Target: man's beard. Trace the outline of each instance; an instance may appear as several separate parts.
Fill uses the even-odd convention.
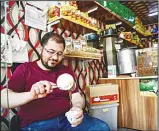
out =
[[[42,59],[44,58],[41,58],[41,61],[44,67],[48,69],[54,69],[57,64],[54,64],[53,66],[49,66],[48,64],[48,60],[47,62]],[[57,61],[55,62],[57,63]],[[55,61],[55,60],[54,59],[54,61]]]

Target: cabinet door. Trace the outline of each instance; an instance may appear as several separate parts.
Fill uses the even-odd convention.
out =
[[[139,107],[138,109],[139,103],[139,89],[137,85],[139,85],[139,80],[137,79],[133,80],[129,79],[130,80],[120,79],[109,79],[105,80],[101,80],[100,83],[111,83],[118,84],[119,86],[119,100],[118,117],[118,126],[121,127],[125,127],[130,128],[139,129],[139,120],[140,122],[139,115]]]
[[[151,130],[155,131],[155,130],[157,131],[157,113],[158,115],[157,110],[157,97],[152,97],[140,96],[139,106],[140,118],[140,129],[143,130]]]
[[[154,97],[140,96],[140,94],[139,79],[103,79],[99,80],[99,83],[111,83],[118,84],[119,86],[119,99],[118,118],[118,126],[120,127],[124,127],[142,130],[157,130],[157,97]]]

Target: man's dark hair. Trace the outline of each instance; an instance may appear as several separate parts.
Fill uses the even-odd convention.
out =
[[[65,48],[65,42],[64,38],[60,35],[52,32],[49,32],[45,34],[42,38],[40,42],[41,46],[44,47],[47,43],[49,39],[53,40],[57,43],[62,43],[64,46],[64,50]]]

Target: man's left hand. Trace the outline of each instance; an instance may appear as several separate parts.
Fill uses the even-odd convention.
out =
[[[83,117],[83,111],[80,107],[74,106],[69,110],[74,111],[78,111],[78,114],[74,117],[76,117],[76,121],[72,123],[72,125],[70,126],[75,127],[82,123]]]

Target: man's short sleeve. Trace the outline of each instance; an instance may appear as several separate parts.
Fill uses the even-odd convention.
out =
[[[12,75],[9,81],[8,82],[8,88],[14,91],[15,92],[23,92],[25,88],[26,78],[26,74],[25,76],[26,72],[26,65],[28,64],[25,63],[20,65],[15,69],[15,70]]]

